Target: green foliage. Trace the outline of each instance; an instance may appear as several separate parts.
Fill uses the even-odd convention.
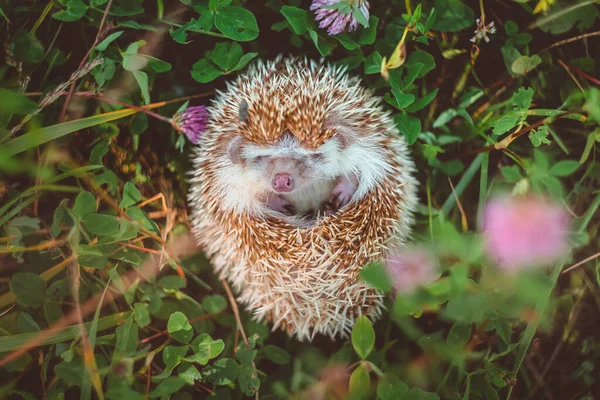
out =
[[[369,354],[373,348],[375,339],[375,334],[372,326],[370,322],[366,316],[360,316],[356,321],[352,333],[352,344],[355,350],[361,359],[366,359]]]
[[[6,51],[0,69],[0,398],[175,399],[198,398],[311,398],[335,391],[350,399],[468,399],[537,398],[549,393],[593,393],[598,384],[597,371],[600,349],[595,328],[600,322],[592,310],[600,287],[600,267],[597,261],[600,164],[600,96],[595,32],[600,6],[590,1],[470,2],[457,0],[370,2],[368,16],[351,0],[325,6],[356,21],[356,30],[330,36],[306,1],[191,0],[146,2],[139,0],[59,0],[41,3],[0,1],[0,26]],[[321,58],[361,79],[364,87],[376,95],[415,159],[421,205],[417,208],[411,241],[430,250],[440,265],[437,277],[409,292],[401,289],[407,280],[378,260],[363,266],[355,278],[364,281],[364,302],[382,301],[386,309],[380,317],[356,315],[353,326],[345,325],[347,338],[330,341],[318,335],[312,343],[302,343],[253,320],[247,309],[238,316],[204,254],[178,260],[171,252],[190,225],[186,208],[191,146],[173,129],[170,118],[188,105],[210,104],[211,95],[255,62],[278,54]],[[569,238],[573,250],[550,271],[532,268],[512,276],[502,274],[487,254],[482,230],[487,200],[498,193],[546,195],[567,207],[574,220]],[[4,363],[6,357],[32,343],[35,347]],[[574,270],[562,275],[563,266],[588,259]],[[559,386],[567,375],[576,390]],[[152,263],[160,264],[159,277],[149,270]],[[312,318],[329,318],[319,309]],[[545,385],[536,387],[541,372]],[[540,326],[549,334],[536,335]]]

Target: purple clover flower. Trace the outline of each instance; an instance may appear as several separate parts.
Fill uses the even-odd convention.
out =
[[[315,10],[316,15],[315,20],[320,22],[319,27],[323,29],[328,28],[328,33],[330,36],[339,34],[345,31],[350,32],[354,31],[358,28],[359,23],[353,15],[351,6],[355,6],[359,8],[368,21],[369,18],[369,4],[367,0],[313,0],[309,10]],[[327,8],[327,6],[333,6],[342,3],[347,3],[349,12],[345,13],[341,12],[339,8]]]
[[[550,264],[556,261],[569,250],[568,237],[570,226],[570,218],[568,213],[559,205],[538,197],[530,196],[523,197],[508,197],[492,199],[486,205],[482,227],[485,243],[485,248],[488,255],[498,262],[498,266],[506,272],[515,272],[522,269]]]
[[[413,248],[411,249],[393,249],[387,256],[385,260],[388,272],[392,280],[396,293],[409,294],[418,288],[430,284],[439,278],[441,274],[438,269],[437,262],[431,253],[427,250],[423,248]]]
[[[198,106],[188,107],[182,111],[176,113],[172,120],[173,127],[178,131],[183,133],[193,144],[197,144],[205,130],[208,123],[208,118],[209,116],[205,106]]]

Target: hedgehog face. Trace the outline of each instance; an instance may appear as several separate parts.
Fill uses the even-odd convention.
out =
[[[307,190],[320,181],[333,179],[337,172],[333,168],[338,157],[337,146],[323,145],[316,149],[305,149],[296,138],[287,131],[281,136],[280,140],[270,145],[259,145],[250,141],[238,140],[232,144],[232,160],[243,165],[246,173],[246,178],[265,191],[279,194],[290,195]]]

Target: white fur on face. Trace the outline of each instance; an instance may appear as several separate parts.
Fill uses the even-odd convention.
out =
[[[344,139],[333,137],[317,149],[305,149],[294,136],[287,134],[283,135],[281,141],[276,144],[268,146],[261,146],[251,142],[244,142],[239,152],[241,159],[241,163],[234,163],[228,157],[224,158],[219,174],[221,181],[225,207],[261,215],[269,211],[264,204],[265,196],[274,194],[271,183],[275,172],[272,167],[272,161],[278,159],[290,160],[296,163],[298,170],[298,176],[294,176],[296,187],[294,191],[282,195],[293,203],[298,213],[318,209],[328,198],[337,178],[353,174],[357,176],[359,181],[358,187],[350,201],[357,201],[365,195],[381,180],[389,166],[380,152],[380,147],[374,138],[360,137],[344,127]]]

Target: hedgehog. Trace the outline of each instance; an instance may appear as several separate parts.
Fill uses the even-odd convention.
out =
[[[210,119],[202,136],[193,151],[189,199],[192,230],[199,246],[208,258],[218,276],[230,282],[240,303],[250,312],[255,320],[271,323],[274,331],[280,329],[301,341],[312,341],[317,334],[328,336],[333,340],[347,338],[357,317],[365,315],[374,321],[382,316],[384,295],[361,280],[358,273],[367,264],[383,260],[388,248],[405,245],[411,232],[417,200],[415,168],[407,145],[379,98],[361,84],[361,79],[350,75],[345,67],[319,61],[280,56],[272,61],[258,61],[217,93],[208,108]]]

